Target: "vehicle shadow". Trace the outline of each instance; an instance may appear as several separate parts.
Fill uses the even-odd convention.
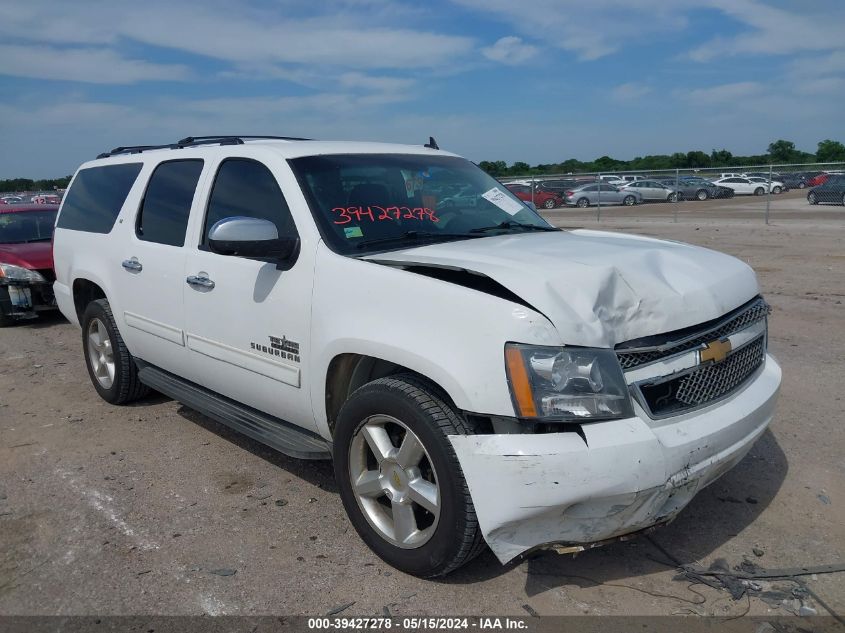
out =
[[[278,468],[328,492],[336,494],[338,492],[333,473],[332,462],[327,460],[305,460],[289,457],[254,440],[184,405],[180,405],[176,412],[183,418],[230,442],[239,448],[249,452]],[[152,398],[162,398],[161,402],[171,399],[156,393],[151,395]],[[145,398],[143,402],[149,402],[149,398]]]
[[[57,310],[55,311],[47,311],[39,313],[38,317],[33,319],[16,321],[6,328],[15,328],[38,329],[52,327],[56,325],[69,323],[67,319]]]
[[[489,550],[472,563],[441,580],[444,584],[471,584],[493,578],[517,567],[526,574],[525,591],[528,597],[567,585],[585,587],[653,574],[677,566],[670,557],[683,564],[705,561],[724,544],[754,522],[776,496],[788,471],[788,461],[771,431],[767,430],[745,458],[733,469],[698,494],[672,523],[648,535],[583,552],[576,556],[560,555],[550,551],[539,551],[527,556],[527,564],[522,567],[519,559],[503,567]]]
[[[724,544],[747,528],[772,502],[788,472],[788,461],[771,430],[767,430],[743,460],[721,478],[700,492],[672,523],[648,535],[582,552],[576,556],[560,555],[550,551],[537,551],[503,566],[488,548],[469,564],[444,578],[432,580],[444,584],[472,584],[495,578],[520,567],[526,575],[525,594],[530,597],[565,585],[584,587],[654,574],[677,566],[675,561],[685,564],[705,561]],[[331,462],[301,460],[281,454],[185,406],[179,406],[179,415],[294,476],[333,494],[338,493]],[[152,398],[170,399],[155,393]]]

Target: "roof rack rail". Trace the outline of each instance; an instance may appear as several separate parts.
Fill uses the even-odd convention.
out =
[[[105,158],[116,155],[140,153],[144,151],[159,149],[165,149],[167,148],[174,149],[178,147],[173,144],[163,144],[161,145],[149,145],[127,146],[123,146],[117,147],[107,152],[102,153],[97,156],[98,159]]]
[[[262,139],[275,140],[304,141],[313,140],[308,138],[281,136],[263,135],[218,135],[214,136],[192,136],[186,137],[174,143],[155,145],[121,146],[97,155],[98,159],[124,154],[130,154],[139,153],[150,150],[165,149],[179,149],[209,144],[232,145],[239,145],[244,143],[244,139]]]
[[[308,138],[284,136],[262,135],[215,135],[211,136],[190,136],[179,140],[177,144],[181,146],[191,146],[195,145],[216,143],[225,144],[242,144],[245,139],[259,139],[278,140],[301,141],[313,140]]]

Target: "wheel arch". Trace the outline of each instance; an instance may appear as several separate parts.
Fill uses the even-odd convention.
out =
[[[82,315],[90,302],[100,299],[109,299],[101,285],[84,277],[79,277],[73,280],[72,288],[72,292],[74,307],[77,317],[78,322],[82,325]]]
[[[329,432],[333,436],[338,415],[343,405],[352,393],[362,386],[377,379],[400,374],[410,374],[426,382],[438,392],[438,396],[456,410],[460,410],[450,392],[441,384],[442,377],[438,380],[430,376],[428,371],[419,371],[404,364],[374,355],[359,353],[341,353],[334,356],[328,364],[324,385],[324,409]]]

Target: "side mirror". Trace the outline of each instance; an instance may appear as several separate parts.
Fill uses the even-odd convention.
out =
[[[300,238],[279,237],[276,225],[268,220],[244,217],[229,217],[221,220],[214,224],[209,232],[208,244],[211,251],[223,255],[274,260],[279,264],[279,268],[285,268],[282,264],[295,258],[298,253],[300,245]]]

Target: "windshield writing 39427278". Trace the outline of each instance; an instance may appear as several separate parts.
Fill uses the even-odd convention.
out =
[[[360,222],[367,219],[372,222],[381,221],[393,221],[403,219],[428,220],[435,223],[439,221],[435,211],[426,207],[417,207],[397,206],[383,207],[375,205],[363,206],[334,207],[332,213],[338,214],[334,221],[336,225],[348,224],[354,220]]]

